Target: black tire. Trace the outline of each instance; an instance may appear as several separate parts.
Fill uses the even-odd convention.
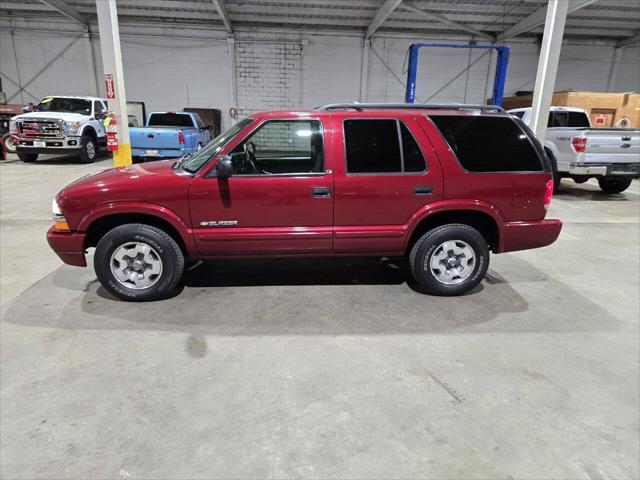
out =
[[[88,135],[83,135],[80,141],[81,145],[81,149],[78,158],[81,163],[92,163],[96,161],[98,151],[96,141],[92,136]]]
[[[616,194],[620,193],[624,191],[631,185],[632,179],[630,178],[608,178],[598,178],[598,183],[601,189],[604,193],[611,194]]]
[[[553,193],[555,194],[558,193],[559,188],[562,177],[559,173],[557,167],[557,162],[553,154],[549,149],[544,149],[550,161],[552,171],[552,175],[554,183]]]
[[[444,296],[453,296],[465,294],[477,286],[484,277],[489,266],[489,251],[487,242],[480,232],[470,226],[462,224],[450,224],[438,227],[429,231],[416,241],[411,250],[410,257],[410,269],[417,283],[428,293]],[[465,242],[473,251],[474,261],[471,267],[471,272],[466,278],[455,284],[447,284],[438,279],[431,268],[425,268],[425,261],[430,258],[447,241]],[[457,242],[457,246],[462,244]]]
[[[15,143],[11,140],[11,136],[10,133],[6,133],[2,135],[2,142],[3,142],[6,153],[16,153],[16,147]]]
[[[176,289],[182,277],[185,263],[184,255],[175,240],[161,229],[143,224],[126,224],[114,228],[102,237],[97,246],[94,257],[94,268],[97,276],[103,287],[114,296],[127,301],[148,301],[159,300],[169,297]],[[145,288],[136,289],[132,283],[126,285],[115,277],[111,267],[112,256],[117,249],[129,243],[144,244],[152,248],[153,254],[160,258],[162,271],[155,279],[155,283]]]
[[[31,163],[29,162],[34,162],[38,159],[38,154],[26,153],[17,153],[18,157],[21,161]]]

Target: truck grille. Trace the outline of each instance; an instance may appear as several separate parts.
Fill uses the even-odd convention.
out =
[[[23,137],[46,138],[63,138],[63,133],[60,124],[54,120],[24,120],[18,123],[19,132]]]

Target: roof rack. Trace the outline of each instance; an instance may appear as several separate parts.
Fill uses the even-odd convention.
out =
[[[354,109],[360,111],[367,109],[422,109],[461,110],[479,110],[482,112],[491,112],[504,113],[505,111],[502,107],[491,105],[465,104],[458,103],[446,104],[419,104],[397,103],[365,103],[351,102],[349,103],[341,103],[329,104],[314,108],[318,111],[325,111],[343,109]]]

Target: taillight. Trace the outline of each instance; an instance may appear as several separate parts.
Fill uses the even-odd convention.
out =
[[[179,131],[179,142],[180,144],[184,144],[185,139],[184,138],[184,133],[181,131]]]
[[[572,137],[571,142],[572,147],[576,154],[577,153],[582,153],[585,151],[587,142],[587,138],[585,137],[581,137],[575,136],[577,137]]]
[[[553,179],[552,179],[547,182],[546,187],[544,199],[544,206],[545,210],[547,210],[550,204],[552,198],[554,187],[554,183]]]

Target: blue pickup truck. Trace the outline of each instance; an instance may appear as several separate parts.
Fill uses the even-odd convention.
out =
[[[151,160],[180,157],[188,153],[194,153],[206,145],[211,139],[210,129],[204,126],[199,114],[187,112],[151,112],[148,117],[144,127],[134,127],[129,129],[130,141],[133,159]]]

